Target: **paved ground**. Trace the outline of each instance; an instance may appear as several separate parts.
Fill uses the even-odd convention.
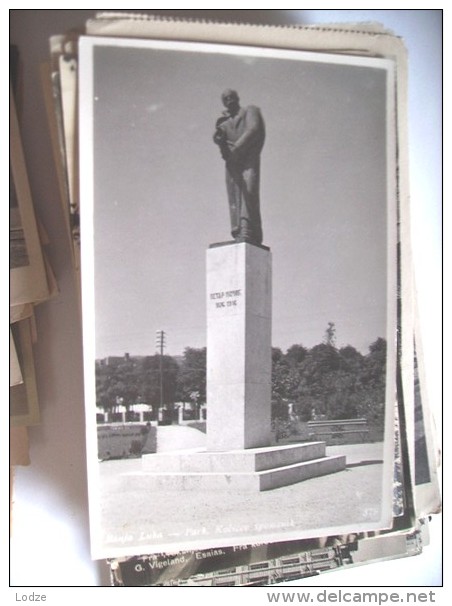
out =
[[[153,493],[142,489],[124,490],[124,473],[141,470],[141,459],[105,461],[100,463],[101,514],[105,547],[118,549],[130,546],[146,546],[146,551],[163,551],[173,545],[177,549],[187,549],[202,546],[207,547],[228,544],[282,540],[310,535],[319,536],[318,528],[326,528],[324,534],[342,534],[379,521],[381,517],[381,498],[383,445],[379,443],[327,447],[327,454],[347,454],[347,470],[292,485],[256,494],[228,493],[224,491],[214,493],[178,492]]]
[[[173,451],[181,449],[186,449],[206,446],[206,434],[194,428],[187,426],[181,426],[176,425],[172,426],[157,426],[157,451],[162,452]]]

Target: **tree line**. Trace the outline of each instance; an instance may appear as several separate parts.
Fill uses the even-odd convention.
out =
[[[309,348],[295,343],[284,352],[279,348],[272,348],[272,418],[283,420],[294,414],[303,422],[313,418],[340,419],[364,417],[374,425],[382,427],[384,418],[386,354],[386,341],[382,338],[376,339],[370,346],[367,354],[363,354],[350,345],[340,348],[336,347],[334,323],[330,323],[322,343]],[[96,362],[96,385],[97,405],[105,410],[113,410],[120,403],[127,408],[137,403],[146,403],[156,410],[163,404],[165,408],[171,409],[175,402],[191,402],[198,410],[206,401],[206,348],[199,349],[187,347],[181,359],[166,355],[162,358],[163,373],[160,377],[160,355],[151,356],[115,358],[113,363],[106,360]]]
[[[122,358],[109,358],[96,362],[96,395],[97,405],[107,411],[112,410],[120,404],[128,408],[137,403],[145,403],[156,409],[162,405],[166,408],[171,409],[175,402],[193,402],[198,408],[206,402],[206,348],[199,349],[186,347],[181,361],[169,355],[163,355],[161,360],[158,354],[150,356],[136,357],[127,355]],[[160,363],[162,368],[160,373]]]

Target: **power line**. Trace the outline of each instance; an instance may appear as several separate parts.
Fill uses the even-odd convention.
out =
[[[159,411],[162,411],[163,416],[163,353],[165,345],[165,332],[162,330],[156,330],[156,345],[159,352],[159,360],[160,382],[160,402]],[[156,418],[159,419],[159,413]]]

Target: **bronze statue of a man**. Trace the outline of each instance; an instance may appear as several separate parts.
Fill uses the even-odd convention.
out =
[[[218,145],[226,167],[226,185],[230,211],[232,237],[238,242],[246,242],[261,245],[263,238],[260,209],[259,184],[260,180],[260,155],[265,141],[265,125],[259,108],[252,105],[242,108],[239,102],[239,97],[236,91],[228,89],[223,92],[221,98],[226,109],[216,122],[216,130],[214,136],[214,142]]]

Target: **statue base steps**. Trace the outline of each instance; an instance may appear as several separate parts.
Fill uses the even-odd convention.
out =
[[[324,441],[303,444],[265,447],[224,452],[210,452],[199,450],[182,451],[151,454],[142,456],[142,471],[122,475],[129,489],[138,488],[147,490],[235,490],[257,492],[283,487],[316,477],[344,470],[346,466],[346,459],[344,455],[326,457]]]

